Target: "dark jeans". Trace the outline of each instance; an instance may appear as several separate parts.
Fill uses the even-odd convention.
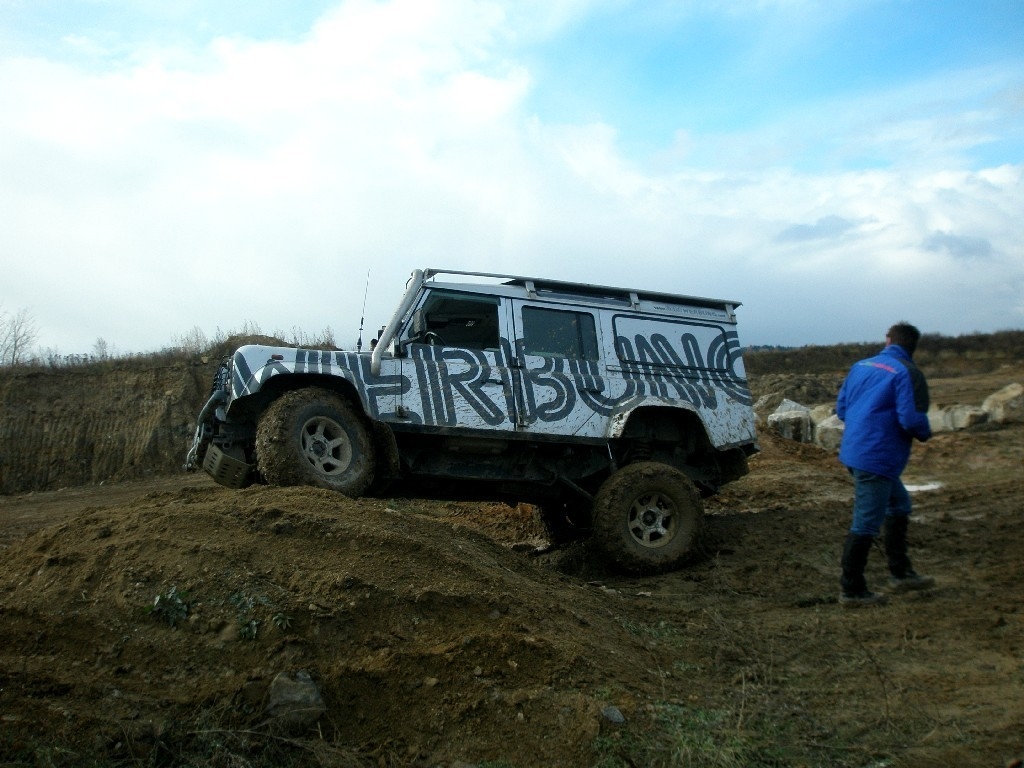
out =
[[[849,470],[855,482],[855,491],[853,517],[849,532],[861,536],[878,536],[886,517],[909,517],[911,510],[911,501],[908,492],[900,479],[886,477],[851,468]]]

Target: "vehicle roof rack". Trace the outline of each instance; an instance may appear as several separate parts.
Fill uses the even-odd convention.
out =
[[[660,301],[669,303],[720,308],[725,305],[735,308],[742,304],[738,301],[643,290],[618,288],[608,286],[485,272],[465,271],[434,268],[428,268],[423,271],[425,281],[440,275],[450,275],[493,279],[502,281],[504,285],[523,287],[533,297],[540,291],[587,296],[593,298],[609,298],[628,302],[632,307],[638,307],[640,300]]]

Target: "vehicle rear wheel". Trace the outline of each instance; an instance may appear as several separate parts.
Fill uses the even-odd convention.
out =
[[[679,565],[697,553],[703,525],[703,509],[699,493],[691,480],[679,469],[657,462],[640,462],[626,466],[615,473],[602,484],[594,500],[594,541],[615,564],[629,572],[644,573],[663,571]]]
[[[367,426],[347,401],[335,393],[319,388],[308,388],[287,392],[271,404],[261,417],[257,426],[256,447],[258,469],[269,484],[282,486],[311,485],[336,491],[355,498],[366,491],[374,477],[375,457]]]

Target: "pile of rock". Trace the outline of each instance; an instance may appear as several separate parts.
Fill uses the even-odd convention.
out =
[[[767,418],[767,428],[785,438],[807,443],[814,443],[827,450],[838,451],[842,437],[844,425],[835,414],[834,405],[819,405],[815,407],[808,407],[788,399],[784,399]],[[959,404],[942,407],[933,407],[928,414],[933,433],[956,431],[985,423],[1024,423],[1024,385],[1013,383],[986,398],[981,406]],[[766,402],[768,398],[763,398],[755,407],[755,411]]]

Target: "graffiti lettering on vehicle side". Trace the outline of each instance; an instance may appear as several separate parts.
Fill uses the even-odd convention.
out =
[[[419,413],[420,423],[444,425],[458,424],[457,398],[461,398],[484,423],[490,426],[498,426],[507,420],[514,424],[514,415],[507,406],[503,408],[493,400],[498,388],[507,404],[511,388],[508,367],[494,363],[500,353],[417,345],[409,347],[422,407]]]
[[[342,351],[294,350],[293,360],[266,360],[265,350],[237,351],[234,358],[232,388],[236,398],[259,391],[272,377],[283,374],[315,374],[342,377],[355,387],[370,417],[394,421],[398,405],[403,406],[402,421],[450,427],[460,424],[460,413],[470,413],[484,426],[561,422],[578,411],[576,421],[594,414],[607,417],[649,397],[689,404],[699,411],[730,407],[729,400],[741,405],[751,405],[750,389],[733,368],[738,341],[735,333],[716,334],[705,350],[691,333],[674,340],[657,333],[615,339],[622,370],[609,372],[602,362],[527,356],[518,341],[515,355],[510,340],[501,337],[499,349],[486,351],[411,344],[406,358],[385,358],[380,375],[371,375],[369,355]],[[509,365],[512,360],[526,361],[524,365]],[[728,402],[719,403],[724,391]]]
[[[266,359],[265,354],[250,359],[243,348],[235,352],[232,361],[232,391],[235,398],[256,393],[274,376],[284,374],[313,374],[337,376],[351,382],[356,388],[367,412],[373,419],[378,419],[386,412],[394,411],[386,405],[383,411],[380,406],[382,400],[390,401],[409,392],[412,381],[396,372],[373,376],[370,370],[370,355],[352,352],[320,350],[295,349],[295,360],[284,360]]]
[[[743,405],[750,405],[752,401],[749,389],[734,369],[734,362],[739,356],[733,353],[739,349],[738,335],[734,331],[714,335],[706,352],[702,353],[699,342],[693,334],[682,333],[679,345],[673,345],[664,334],[637,335],[631,340],[623,336],[616,338],[616,350],[624,365],[627,375],[638,377],[646,386],[649,394],[662,397],[676,397],[710,409],[717,408],[717,391],[724,391],[730,398]]]

